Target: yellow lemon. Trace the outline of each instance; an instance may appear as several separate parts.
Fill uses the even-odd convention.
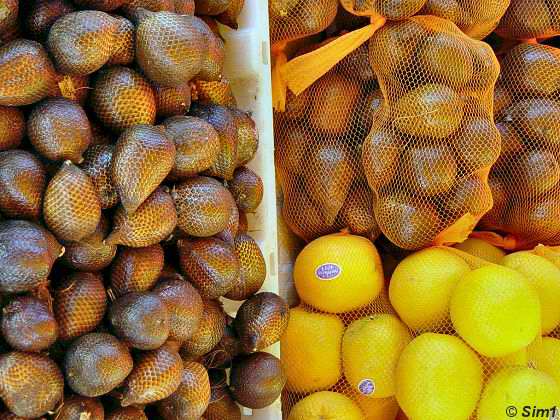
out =
[[[461,250],[469,254],[493,263],[499,264],[502,259],[506,254],[503,250],[481,239],[475,238],[469,238],[461,243],[454,245],[454,248]]]
[[[560,405],[560,385],[549,375],[541,371],[525,367],[508,367],[499,371],[490,378],[484,390],[479,404],[478,415],[478,420],[503,420],[529,418],[541,418],[546,419],[553,418],[552,414],[536,416],[532,415],[533,408],[546,409]]]
[[[365,420],[364,415],[356,403],[346,396],[339,393],[327,391],[322,391],[310,395],[300,401],[291,409],[288,420]]]
[[[443,334],[424,333],[410,342],[401,355],[396,370],[396,398],[401,408],[411,420],[467,420],[475,408],[481,392],[483,380],[482,366],[476,354],[461,340],[457,337]]]
[[[460,280],[452,295],[450,309],[451,319],[458,334],[479,353],[488,357],[501,357],[518,351],[530,344],[540,332],[540,301],[536,292],[523,275],[512,269],[496,265],[488,265],[469,272]]]
[[[511,253],[502,259],[502,265],[513,269],[524,275],[535,288],[539,296],[541,304],[541,314],[542,334],[545,335],[554,330],[560,323],[560,269],[550,261],[545,258],[526,251]]]
[[[355,391],[364,396],[374,398],[384,398],[394,395],[394,373],[398,359],[402,351],[411,340],[411,336],[405,325],[395,316],[388,314],[377,314],[352,322],[347,328],[343,337],[342,348],[343,370],[345,377]]]
[[[298,392],[309,392],[326,389],[332,386],[338,381],[342,374],[341,351],[342,338],[344,330],[343,322],[334,314],[313,313],[299,306],[290,310],[290,316],[287,328],[280,341],[281,351],[281,362],[287,377],[287,382],[286,386],[288,390]]]
[[[544,337],[541,339],[537,339],[528,349],[528,358],[530,362],[535,368],[548,374],[554,378],[559,385],[560,383],[560,340],[552,337]]]
[[[397,266],[392,276],[389,288],[389,296],[391,303],[402,320],[413,330],[432,330],[441,327],[449,317],[449,304],[452,292],[460,279],[470,271],[468,264],[458,256],[447,250],[440,248],[428,248],[408,256]]]
[[[307,245],[296,258],[293,275],[296,289],[302,301],[322,311],[336,313],[347,312],[365,306],[378,296],[384,283],[383,270],[379,254],[371,241],[363,237],[347,234],[333,234],[318,238]]]
[[[363,411],[365,420],[394,420],[399,410],[399,407],[395,397],[381,398],[370,398],[355,394],[353,398],[358,404]]]

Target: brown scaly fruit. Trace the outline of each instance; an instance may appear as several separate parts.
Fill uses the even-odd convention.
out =
[[[356,188],[349,193],[345,202],[339,214],[340,221],[344,228],[348,228],[353,234],[364,235],[378,229],[373,210],[374,200],[373,195],[368,188],[360,187],[361,188]]]
[[[102,270],[109,266],[115,257],[117,250],[117,246],[104,243],[103,241],[109,232],[110,228],[110,221],[106,215],[102,215],[99,223],[94,233],[78,242],[65,242],[65,252],[61,260],[68,266],[79,271],[88,271],[93,272]]]
[[[239,278],[232,289],[225,295],[226,298],[239,301],[247,299],[258,291],[262,286],[266,277],[266,264],[259,246],[253,238],[246,234],[241,233],[236,236],[234,243],[235,252],[238,258],[240,266],[240,273]]]
[[[26,420],[26,418],[18,416],[8,411],[6,412],[0,413],[0,420]],[[46,417],[39,417],[41,418],[37,418],[34,420],[47,420]]]
[[[241,412],[240,408],[233,399],[227,383],[226,371],[216,370],[209,371],[211,390],[211,396],[209,405],[203,416],[204,419],[209,420],[241,420]]]
[[[82,419],[93,420],[104,420],[104,409],[102,403],[98,400],[77,395],[73,395],[65,399],[56,416],[56,420],[78,420]]]
[[[92,129],[92,141],[91,146],[98,145],[107,145],[112,144],[116,142],[116,138],[114,138],[112,134],[108,132],[98,123],[94,121],[90,121]]]
[[[16,415],[23,417],[39,417],[54,409],[58,402],[63,398],[64,378],[57,365],[45,355],[14,351],[0,355],[0,396],[7,408]]]
[[[194,19],[193,22],[200,33],[204,36],[207,47],[207,51],[203,58],[202,64],[200,72],[196,75],[196,79],[208,81],[219,81],[222,77],[225,54],[225,46],[224,42],[219,35],[215,34],[203,19]]]
[[[48,279],[53,263],[63,253],[63,248],[56,240],[52,234],[42,227],[33,223],[21,220],[0,221],[0,248],[10,251],[0,254],[0,292],[7,293],[16,293],[30,291],[48,283]]]
[[[161,11],[165,11],[174,12],[175,8],[174,0],[131,0],[127,4],[123,6],[122,10],[125,15],[136,23],[145,15],[145,11],[157,12]]]
[[[105,12],[110,11],[117,9],[130,1],[128,0],[74,0],[75,3],[80,6],[87,9],[91,9],[100,10]]]
[[[156,103],[154,91],[149,82],[139,73],[126,67],[114,66],[102,70],[98,73],[94,83],[91,98],[92,107],[96,115],[104,125],[114,131],[119,132],[139,124],[154,124],[156,116]]]
[[[230,389],[235,400],[245,407],[256,409],[264,408],[271,404],[279,397],[286,382],[286,376],[282,369],[280,360],[271,354],[263,352],[258,352],[245,356],[243,356],[235,360],[230,373]]]
[[[57,20],[50,29],[47,41],[48,48],[59,71],[66,74],[85,75],[93,73],[101,68],[110,58],[114,50],[114,44],[119,23],[117,19],[104,12],[91,10],[68,13]]]
[[[156,283],[164,265],[164,255],[163,248],[158,243],[147,247],[137,248],[121,248],[111,267],[110,283],[111,289],[116,296],[121,296],[131,292],[143,292],[151,290]]]
[[[234,198],[239,209],[244,212],[249,213],[255,212],[262,200],[264,189],[263,182],[259,175],[247,167],[243,166],[236,169],[234,173],[233,179],[229,182],[228,187]]]
[[[129,65],[134,61],[135,51],[134,40],[135,42],[135,28],[133,23],[124,17],[118,16],[114,16],[118,21],[118,27],[115,36],[115,44],[113,52],[106,65]]]
[[[176,391],[165,399],[157,403],[157,410],[164,420],[187,419],[195,419],[200,418],[205,411],[209,404],[211,391],[208,373],[204,366],[195,362],[184,362],[183,367],[181,383]]]
[[[234,358],[240,354],[240,347],[239,338],[235,330],[232,325],[234,320],[235,319],[226,314],[227,324],[223,336],[219,343],[209,352],[204,356],[203,361],[205,366],[210,369],[213,368],[229,368]]]
[[[58,18],[76,10],[71,2],[67,0],[37,0],[30,5],[29,13],[25,21],[25,25],[28,33],[35,39],[40,40],[46,39],[50,28]]]
[[[0,151],[17,148],[21,143],[26,131],[26,125],[24,115],[20,109],[13,107],[8,107],[0,106]]]
[[[100,324],[104,316],[107,306],[107,298],[101,274],[85,273],[77,272],[64,279],[54,293],[54,299],[53,308],[55,316],[59,326],[59,339],[63,341],[68,341],[92,331]]]
[[[203,15],[218,15],[222,13],[229,7],[231,0],[196,0],[196,6],[195,10],[196,14]]]
[[[128,406],[130,407],[125,407],[119,408],[113,411],[106,416],[106,420],[148,420],[148,419],[143,410],[139,408],[132,406]]]
[[[145,13],[146,15],[137,26],[136,37],[136,61],[148,78],[159,85],[172,87],[181,85],[187,82],[200,72],[205,54],[208,48],[207,40],[197,27],[198,17],[177,14],[168,12]]]
[[[228,26],[233,29],[238,30],[238,18],[244,6],[245,0],[231,0],[229,5],[227,9],[215,18],[221,23]]]
[[[214,162],[217,158],[220,151],[220,141],[217,133],[213,127],[207,122],[199,118],[187,116],[176,116],[166,119],[163,123],[167,135],[174,143],[177,151],[173,168],[170,175],[173,179],[183,179],[194,176],[203,171],[211,167]]]
[[[214,236],[228,243],[233,243],[233,242],[239,231],[240,215],[239,209],[233,205],[231,214],[227,225],[225,229]]]
[[[239,224],[238,233],[247,233],[248,231],[248,222],[246,213],[242,212],[239,212]]]
[[[198,328],[189,340],[185,341],[181,350],[182,355],[186,358],[196,358],[205,354],[214,348],[220,341],[224,333],[226,325],[226,316],[221,304],[219,301],[209,300],[203,300],[204,310]]]
[[[183,240],[179,240],[177,244],[181,269],[199,291],[202,297],[208,299],[215,299],[226,294],[235,284],[238,280],[239,276],[239,261],[234,249],[230,244],[215,238],[202,238],[194,241]]]
[[[246,112],[236,109],[232,110],[235,118],[237,133],[237,166],[244,165],[253,159],[257,151],[259,142],[258,132],[254,121]]]
[[[194,80],[194,94],[198,100],[198,103],[208,105],[212,104],[217,105],[225,106],[233,110],[237,105],[230,83],[227,79],[223,78],[219,81],[212,81]]]
[[[46,172],[42,163],[32,154],[23,150],[9,150],[0,153],[0,209],[5,216],[13,218],[37,220],[41,217],[42,203],[42,199],[46,186]]]
[[[195,11],[195,1],[193,0],[174,0],[175,12],[175,13],[179,14],[190,15],[194,15]]]
[[[69,160],[76,164],[83,160],[82,155],[91,143],[92,134],[88,118],[82,107],[73,101],[63,98],[46,99],[34,107],[27,122],[27,130],[30,141],[38,153],[51,160]]]
[[[39,299],[29,296],[17,296],[10,303],[3,308],[1,327],[4,338],[12,348],[22,351],[31,352],[38,352],[48,348],[56,341],[58,334],[58,327],[52,311],[47,303]]]
[[[146,125],[136,125],[123,132],[119,138],[113,154],[111,170],[112,179],[123,206],[127,213],[134,213],[138,208],[160,184],[170,172],[174,164],[176,152],[175,145],[162,129]]]
[[[210,123],[218,133],[220,140],[220,152],[217,159],[207,172],[208,175],[222,178],[229,181],[232,177],[237,163],[237,132],[234,115],[228,108],[218,105],[208,105],[194,104],[191,107],[191,115],[202,119]]]
[[[285,330],[287,326],[289,318],[289,308],[286,302],[276,294],[268,292],[263,292],[255,295],[246,300],[241,306],[238,311],[234,323],[234,327],[238,334],[242,352],[249,353],[262,350],[278,341]]]
[[[181,342],[188,340],[192,336],[199,326],[203,312],[203,302],[201,297],[197,290],[188,282],[179,278],[173,279],[173,278],[161,280],[153,290],[164,302],[168,310],[170,329],[169,338]]]
[[[119,199],[117,192],[113,184],[111,169],[112,158],[114,150],[114,146],[110,144],[100,144],[89,147],[84,154],[84,160],[80,166],[82,170],[86,173],[92,181],[98,194],[100,200],[101,208],[105,209],[113,207],[118,203]]]
[[[233,207],[235,206],[235,202],[229,191],[217,180],[207,177],[195,177],[186,180],[174,186],[172,194],[177,210],[179,228],[189,235],[200,237],[205,237],[212,236],[222,231],[227,227]]]
[[[176,87],[168,87],[154,86],[156,99],[157,116],[161,118],[183,115],[189,111],[191,103],[191,88],[190,83],[185,83]]]
[[[3,2],[2,9],[2,14],[0,17],[0,32],[4,32],[12,26],[17,23],[17,20],[19,12],[19,0],[8,0]]]
[[[44,48],[38,42],[22,39],[17,39],[0,47],[0,106],[19,106],[32,104],[46,97],[56,84],[56,74],[53,66]]]
[[[183,363],[178,353],[167,344],[156,350],[141,353],[135,362],[132,373],[127,377],[124,388],[123,398],[121,402],[122,406],[145,404],[157,401],[166,398],[176,391],[181,382],[183,366]]]
[[[90,178],[80,169],[67,160],[50,181],[43,198],[43,214],[46,224],[53,233],[62,240],[73,241],[78,241],[92,234],[98,225],[101,215],[101,205],[94,185]]]
[[[109,236],[104,240],[108,244],[115,244],[124,245],[130,247],[146,247],[160,242],[169,237],[177,225],[177,214],[173,200],[170,194],[161,187],[155,190],[133,214],[127,214],[123,207],[119,206],[116,211],[113,218],[113,230]]]
[[[133,360],[127,347],[111,334],[95,332],[81,336],[70,344],[64,356],[63,368],[66,379],[71,389],[78,394],[90,397],[96,397],[106,394],[122,383],[132,370],[133,366]]]
[[[158,348],[166,342],[169,335],[170,327],[169,313],[164,302],[156,293],[148,292],[131,292],[119,298],[111,304],[108,315],[108,318],[116,335],[122,339],[126,344],[141,350],[153,350]]]

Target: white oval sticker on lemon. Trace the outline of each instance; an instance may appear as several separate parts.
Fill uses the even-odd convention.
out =
[[[351,311],[367,305],[373,301],[379,295],[384,283],[383,271],[380,257],[373,243],[364,237],[341,233],[321,237],[311,242],[301,251],[296,260],[293,273],[295,286],[301,300],[314,308],[331,313],[341,313]]]

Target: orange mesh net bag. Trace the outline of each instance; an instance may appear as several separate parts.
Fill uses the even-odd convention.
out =
[[[363,145],[363,164],[369,185],[375,193],[375,215],[381,230],[394,244],[405,249],[417,249],[428,245],[460,242],[466,238],[479,220],[492,206],[492,197],[487,180],[488,172],[500,154],[500,135],[493,121],[493,89],[500,69],[497,60],[489,45],[469,38],[450,22],[433,16],[416,16],[403,21],[387,24],[372,37],[369,46],[370,60],[377,76],[383,97],[383,104]]]
[[[511,0],[511,3],[500,23],[496,31],[500,36],[510,39],[520,39],[522,40],[546,38],[560,34],[560,3],[556,0]]]
[[[522,43],[513,48],[503,57],[501,75],[495,91],[495,120],[502,137],[502,147],[501,156],[491,172],[489,180],[494,199],[494,208],[481,219],[479,229],[501,232],[504,236],[487,232],[477,232],[473,236],[482,237],[499,246],[510,249],[529,248],[539,243],[550,245],[560,245],[560,92],[558,88],[560,81],[560,49],[545,45]]]
[[[367,236],[373,240],[380,234],[373,213],[373,195],[367,184],[361,162],[361,147],[372,123],[374,114],[379,106],[381,95],[372,70],[368,62],[368,46],[364,44],[299,96],[289,94],[285,112],[275,112],[275,157],[278,176],[283,195],[282,215],[292,231],[302,239],[309,241],[319,236],[346,228],[352,233]]]

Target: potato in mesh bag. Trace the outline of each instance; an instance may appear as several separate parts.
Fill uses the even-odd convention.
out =
[[[492,109],[492,95],[499,68],[496,58],[488,45],[468,38],[451,22],[432,16],[416,16],[406,20],[387,24],[372,36],[369,46],[370,61],[377,75],[383,96],[383,104],[364,143],[362,150],[362,162],[368,182],[376,197],[375,215],[381,231],[398,246],[407,249],[417,249],[433,243],[457,242],[465,239],[477,222],[492,205],[492,198],[486,179],[491,166],[498,159],[500,148],[500,134],[493,122]]]
[[[509,51],[502,61],[502,71],[497,89],[506,92],[510,99],[505,106],[496,103],[495,108],[502,108],[495,121],[502,134],[502,151],[499,160],[490,173],[492,191],[496,205],[481,221],[481,229],[500,230],[506,237],[491,234],[490,238],[498,245],[508,248],[527,248],[539,243],[547,245],[556,245],[560,243],[560,159],[560,93],[558,89],[560,78],[560,49],[545,45],[521,43]],[[485,231],[477,235],[489,235]]]

